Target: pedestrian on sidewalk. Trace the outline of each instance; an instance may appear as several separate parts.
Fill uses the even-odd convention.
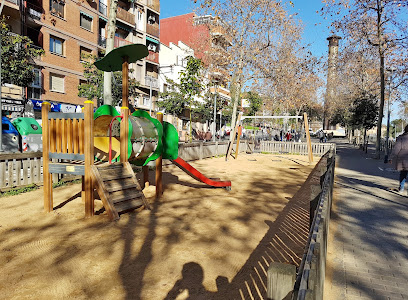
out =
[[[390,162],[395,161],[394,163],[396,170],[400,171],[399,176],[399,184],[400,182],[398,193],[404,193],[404,188],[408,173],[408,124],[404,129],[404,133],[397,137],[396,142],[391,154],[391,158]]]

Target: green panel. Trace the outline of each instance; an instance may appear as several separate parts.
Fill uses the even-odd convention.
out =
[[[108,72],[113,71],[118,71],[122,70],[123,58],[128,56],[128,62],[133,63],[149,55],[149,52],[146,45],[140,44],[131,44],[120,47],[116,48],[108,53],[105,57],[95,62],[94,65],[100,70]]]
[[[110,105],[101,105],[94,113],[94,119],[98,118],[98,117],[103,115],[118,116],[120,115],[116,109],[116,108]]]
[[[163,159],[170,159],[172,160],[177,159],[178,155],[178,145],[179,139],[177,130],[172,124],[167,122],[163,122]]]
[[[20,135],[38,134],[42,134],[42,129],[38,122],[33,118],[20,117],[12,121],[12,123],[16,128]]]
[[[147,165],[148,162],[151,161],[155,160],[161,156],[163,148],[162,138],[163,134],[163,127],[161,123],[156,119],[151,117],[146,111],[140,110],[136,110],[132,115],[136,117],[141,117],[146,118],[151,121],[156,128],[158,132],[158,144],[156,149],[154,153],[148,158],[146,160],[143,165]]]

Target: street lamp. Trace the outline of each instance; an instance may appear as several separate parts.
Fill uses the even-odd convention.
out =
[[[386,69],[391,72],[389,86],[389,94],[387,106],[387,125],[385,146],[385,150],[384,163],[386,163],[388,162],[389,152],[389,137],[390,119],[390,109],[391,91],[392,91],[391,87],[393,76],[394,69],[392,68],[390,69]]]
[[[214,117],[213,125],[214,123],[213,128],[213,142],[215,142],[216,138],[216,110],[217,94],[217,82],[215,85],[215,89],[214,106],[213,119]]]

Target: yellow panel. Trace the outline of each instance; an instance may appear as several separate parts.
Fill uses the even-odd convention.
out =
[[[108,161],[109,159],[109,137],[94,137],[94,153],[95,157],[103,161]],[[120,154],[120,142],[118,138],[114,137],[112,137],[112,159],[113,159],[117,158]]]

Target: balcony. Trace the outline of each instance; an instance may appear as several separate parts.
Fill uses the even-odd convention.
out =
[[[117,14],[117,18],[126,22],[132,25],[133,26],[135,26],[135,15],[134,15],[123,9],[119,7],[118,6]]]
[[[158,89],[159,87],[158,79],[150,76],[145,76],[145,85],[150,87],[151,86],[153,88]]]
[[[159,64],[159,53],[151,51],[149,51],[149,55],[146,58],[146,60]]]
[[[99,0],[99,12],[101,13],[105,16],[109,15],[107,13],[107,5],[103,3],[102,4]]]
[[[160,0],[147,0],[147,6],[158,12],[160,12]]]
[[[27,2],[27,15],[33,19],[40,20],[43,12],[43,10],[42,8],[31,3]]]
[[[156,37],[159,37],[159,27],[158,25],[154,25],[146,24],[146,31],[147,33]]]
[[[128,41],[121,38],[115,36],[114,41],[114,46],[115,48],[123,46],[132,44],[132,43]]]

